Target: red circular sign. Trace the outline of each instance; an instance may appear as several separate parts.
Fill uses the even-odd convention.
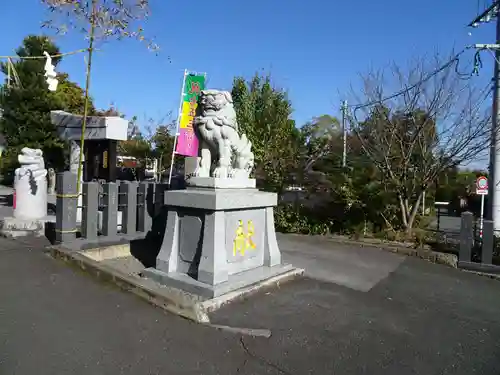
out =
[[[486,177],[482,176],[478,178],[476,184],[478,189],[483,190],[484,190],[488,189],[488,180]]]

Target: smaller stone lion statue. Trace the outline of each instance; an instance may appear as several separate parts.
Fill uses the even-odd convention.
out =
[[[21,166],[15,170],[15,176],[14,187],[16,194],[16,207],[14,210],[14,216],[20,218],[29,218],[38,219],[44,217],[47,213],[47,181],[46,179],[47,171],[45,167],[42,150],[24,147],[18,156],[18,160]]]
[[[21,167],[16,169],[15,173],[19,176],[22,176],[28,173],[30,173],[35,180],[38,180],[46,177],[47,173],[44,162],[42,150],[38,149],[32,149],[25,146],[21,151],[21,152],[18,156],[18,161]]]
[[[194,120],[194,129],[200,141],[200,161],[194,176],[201,177],[230,178],[239,178],[248,179],[254,165],[254,155],[251,149],[252,145],[245,134],[240,135],[232,98],[230,92],[215,90],[203,90],[200,94],[197,114]]]

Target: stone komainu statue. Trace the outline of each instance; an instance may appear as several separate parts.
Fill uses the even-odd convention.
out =
[[[194,128],[200,143],[200,161],[195,173],[197,177],[236,178],[247,179],[254,166],[254,155],[251,149],[252,145],[244,133],[240,136],[232,98],[230,93],[226,91],[210,90],[203,90],[200,95],[197,114],[194,120]]]
[[[33,149],[25,147],[21,151],[21,152],[18,156],[18,161],[21,167],[16,169],[15,173],[18,178],[22,177],[29,174],[32,179],[36,181],[42,180],[46,177],[47,173],[44,162],[42,150],[38,149]]]
[[[38,149],[33,149],[25,147],[18,156],[20,167],[15,170],[15,180],[14,184],[16,195],[16,206],[14,210],[14,216],[18,218],[35,219],[39,219],[45,217],[47,213],[47,182],[46,178],[47,174],[45,167],[42,150]]]

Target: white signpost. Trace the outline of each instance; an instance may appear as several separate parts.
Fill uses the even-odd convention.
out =
[[[483,227],[484,205],[484,198],[487,194],[488,196],[488,181],[487,177],[483,176],[481,176],[477,178],[476,185],[476,193],[477,195],[481,195],[481,199],[480,220],[480,236],[482,239],[483,231]]]

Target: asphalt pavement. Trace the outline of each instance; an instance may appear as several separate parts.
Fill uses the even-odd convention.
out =
[[[285,258],[291,254],[298,263],[309,265],[308,278],[285,284],[254,296],[245,301],[229,305],[211,315],[212,323],[241,328],[262,328],[272,330],[271,338],[244,336],[193,323],[149,305],[139,298],[97,281],[44,254],[41,248],[47,243],[42,239],[37,241],[0,239],[0,374],[12,375],[103,374],[346,374],[394,375],[419,374],[498,374],[500,367],[500,282],[413,258],[405,258],[376,249],[342,246],[319,238],[278,236]]]
[[[237,374],[239,367],[246,361],[245,367],[238,372],[244,374],[277,373],[269,371],[261,364],[251,359],[241,346],[238,336],[209,327],[201,326],[153,307],[136,297],[118,290],[113,286],[100,283],[84,274],[74,270],[44,254],[40,249],[18,241],[0,239],[0,335],[0,375],[33,375],[86,374],[101,375],[132,374],[136,375],[169,374]]]
[[[284,285],[280,289],[266,292],[259,297],[221,309],[212,316],[212,322],[232,326],[247,326],[272,329],[273,336],[264,344],[256,339],[245,339],[247,346],[255,358],[279,368],[283,374],[368,374],[372,375],[439,374],[500,374],[500,303],[499,299],[500,285],[498,281],[433,264],[414,258],[406,258],[398,268],[369,291],[363,292],[334,284],[311,279]]]

